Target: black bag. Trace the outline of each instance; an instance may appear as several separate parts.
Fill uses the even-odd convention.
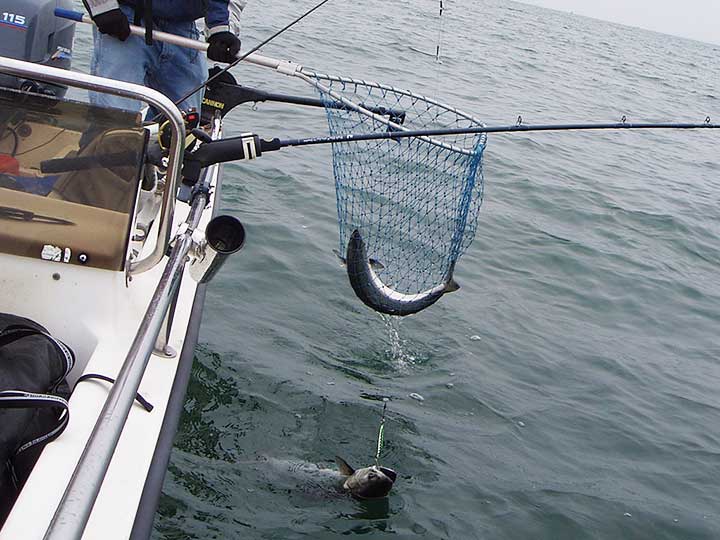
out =
[[[28,319],[0,313],[0,527],[4,522],[45,445],[59,436],[65,428],[69,420],[68,399],[71,392],[65,379],[75,363],[74,353],[64,344],[50,335],[44,327]]]

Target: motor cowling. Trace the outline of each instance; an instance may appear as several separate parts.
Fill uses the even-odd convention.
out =
[[[72,0],[3,0],[0,4],[0,56],[12,58],[70,70],[75,23],[66,19],[55,17],[54,12],[56,7],[70,9],[74,8]],[[37,92],[62,97],[68,88],[51,84],[0,74],[0,86]]]

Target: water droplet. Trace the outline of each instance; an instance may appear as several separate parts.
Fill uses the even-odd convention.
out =
[[[295,413],[295,418],[300,419],[302,418],[302,415],[299,413]]]
[[[449,389],[450,389],[454,388],[454,384],[452,383],[446,383],[446,387]]]
[[[518,426],[523,427],[525,427],[525,423],[522,421],[518,421]]]
[[[680,521],[676,518],[674,519],[673,520],[674,523],[678,523]]]
[[[424,401],[424,397],[421,395],[417,393],[411,393],[410,392],[409,397],[413,399],[421,402]]]
[[[325,384],[330,385],[335,385],[335,382],[333,381],[329,381]]]
[[[472,335],[471,337],[470,335],[470,340],[473,341],[478,341],[482,340],[482,337],[478,335]]]
[[[632,517],[632,514],[631,514],[627,512],[625,512],[624,515],[626,517]]]

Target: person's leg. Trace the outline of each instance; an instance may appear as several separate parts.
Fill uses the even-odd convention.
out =
[[[153,69],[150,78],[150,84],[175,102],[207,79],[207,66],[204,54],[196,50],[169,44],[162,43],[158,66]],[[201,36],[194,22],[183,22],[157,21],[164,31],[184,36],[197,40]],[[199,112],[204,88],[200,90],[179,104],[179,108],[184,111],[194,107]]]
[[[144,85],[146,84],[146,76],[154,47],[148,47],[145,43],[143,38],[132,35],[124,42],[112,37],[98,32],[97,28],[93,28],[94,46],[91,69],[93,75]],[[140,111],[145,104],[139,101],[99,92],[90,92],[90,102],[95,105],[119,108],[135,111]],[[133,10],[123,5],[123,11],[132,23]]]

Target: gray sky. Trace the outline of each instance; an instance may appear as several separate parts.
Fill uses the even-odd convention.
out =
[[[578,14],[690,38],[702,41],[720,44],[720,0],[553,0],[519,0],[522,2],[564,11],[572,11]]]

